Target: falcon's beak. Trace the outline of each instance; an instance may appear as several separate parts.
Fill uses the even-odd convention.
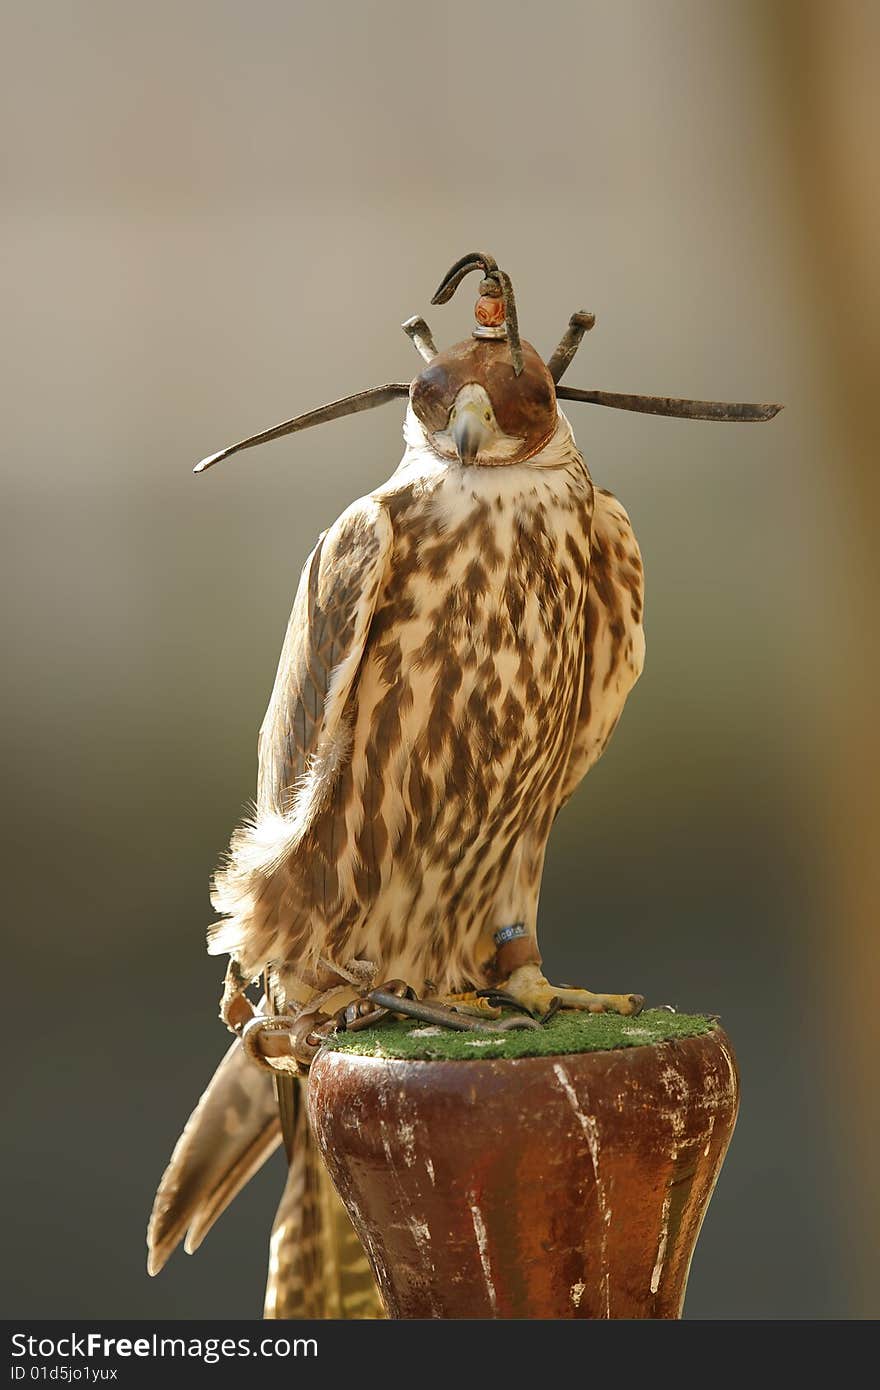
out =
[[[450,430],[460,461],[465,464],[473,464],[482,446],[488,442],[492,436],[492,431],[485,417],[485,411],[474,403],[468,402],[459,408]]]

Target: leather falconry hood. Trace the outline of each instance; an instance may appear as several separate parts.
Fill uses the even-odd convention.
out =
[[[515,375],[507,342],[471,338],[440,352],[413,381],[410,392],[414,412],[428,432],[435,433],[446,428],[451,409],[460,390],[468,384],[478,384],[485,389],[500,427],[506,435],[523,440],[523,446],[509,461],[523,461],[537,452],[549,441],[556,427],[557,411],[555,384],[545,364],[535,349],[525,341],[521,343],[523,367],[519,376]]]
[[[415,414],[432,434],[445,429],[457,393],[468,384],[480,385],[489,397],[498,425],[506,435],[523,440],[522,448],[508,462],[523,461],[539,451],[551,437],[557,423],[557,399],[680,418],[735,422],[770,421],[782,407],[777,404],[730,403],[569,388],[558,384],[575,355],[584,335],[596,322],[593,314],[583,310],[573,313],[563,338],[545,365],[532,345],[520,339],[512,283],[491,256],[474,251],[453,264],[432,299],[433,304],[447,303],[464,277],[475,269],[483,272],[473,337],[439,353],[425,320],[418,315],[402,325],[427,365],[412,383],[395,382],[362,391],[284,421],[212,454],[197,464],[193,472],[200,473],[234,453],[351,414],[368,410],[409,394]]]

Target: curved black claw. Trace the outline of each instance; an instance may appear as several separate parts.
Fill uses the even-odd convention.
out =
[[[529,1009],[519,1000],[502,990],[491,987],[475,991],[477,997],[487,999],[491,1004],[516,1011],[529,1017],[535,1017]]]
[[[548,1009],[540,1020],[541,1026],[546,1026],[559,1011],[561,1007],[561,1000],[559,996],[554,996]]]

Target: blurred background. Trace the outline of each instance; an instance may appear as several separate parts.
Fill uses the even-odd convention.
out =
[[[469,332],[472,293],[428,313],[431,292],[450,263],[470,248],[489,250],[514,277],[524,335],[549,354],[575,307],[598,314],[568,381],[622,391],[786,402],[774,424],[753,427],[670,421],[572,405],[569,413],[594,477],[626,502],[647,568],[647,666],[610,749],[554,829],[542,903],[542,945],[549,975],[720,1014],[739,1055],[745,1092],[739,1126],[694,1259],[686,1313],[690,1318],[873,1317],[878,1309],[877,1048],[876,411],[879,295],[878,4],[775,0],[413,4],[205,0],[6,2],[2,7],[3,662],[6,1104],[4,1143],[5,1316],[135,1318],[258,1315],[268,1233],[283,1174],[276,1155],[191,1260],[179,1253],[155,1282],[145,1276],[144,1229],[156,1183],[184,1120],[227,1042],[215,1012],[223,963],[205,956],[209,874],[255,784],[255,743],[301,564],[321,528],[397,466],[403,410],[395,405],[239,457],[199,480],[189,470],[202,455],[298,411],[419,369],[400,321],[423,311],[442,345]]]

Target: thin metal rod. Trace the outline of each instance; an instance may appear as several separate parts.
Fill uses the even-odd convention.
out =
[[[426,362],[430,362],[437,356],[438,351],[430,329],[423,317],[416,315],[407,320],[402,324],[402,328],[413,343],[419,353]]]
[[[571,315],[568,327],[558,346],[546,364],[555,383],[561,379],[574,357],[586,332],[592,329],[595,324],[595,315],[589,311],[581,310]]]
[[[559,399],[588,403],[637,412],[688,419],[728,422],[765,422],[775,417],[784,406],[770,403],[735,403],[627,394],[595,390],[585,390],[560,386],[556,394]]]
[[[540,1027],[535,1020],[524,1018],[506,1019],[496,1023],[490,1023],[470,1015],[461,1014],[448,1007],[412,999],[402,998],[380,988],[368,991],[363,997],[385,1009],[408,1016],[429,1024],[434,1024],[459,1031],[496,1033],[520,1028],[525,1029]]]
[[[392,400],[409,394],[409,383],[391,383],[346,397],[295,417],[234,444],[200,461],[192,471],[197,474],[204,472],[215,464],[237,452],[277,439],[298,431],[325,423],[353,414],[375,408]]]

